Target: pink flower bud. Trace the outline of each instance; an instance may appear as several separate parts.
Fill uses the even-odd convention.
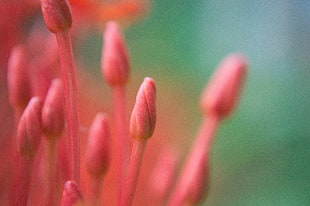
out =
[[[130,124],[130,132],[132,137],[138,139],[145,140],[152,136],[153,133],[155,128],[156,118],[156,107],[155,103],[156,97],[156,91],[155,84],[153,80],[153,79],[146,77],[141,85],[137,95],[135,104],[131,115]]]
[[[209,83],[202,94],[201,101],[201,107],[205,114],[218,116],[218,117],[222,118],[226,117],[232,112],[236,105],[241,91],[246,74],[247,70],[247,64],[246,59],[242,55],[236,54],[232,54],[225,58],[218,67],[211,79]]]
[[[110,86],[119,85],[123,85],[127,83],[129,74],[129,63],[127,51],[125,44],[119,30],[119,26],[114,22],[108,22],[106,26],[106,30],[104,34],[104,42],[102,54],[102,72],[106,80]]]
[[[17,148],[19,153],[23,156],[29,158],[33,158],[38,149],[40,141],[41,133],[41,117],[42,101],[37,97],[33,97],[29,102],[24,111],[19,122],[17,130]]]
[[[21,46],[17,46],[15,47],[14,47],[11,53],[8,64],[8,83],[9,97],[11,104],[17,107],[24,108],[27,104],[31,97],[31,89],[29,75],[27,69],[28,69],[27,64],[26,55],[23,47]]]
[[[71,11],[70,6],[67,0],[41,0],[41,4],[42,12],[44,19],[46,25],[49,30],[54,33],[61,31],[67,30],[71,27],[72,23]]]
[[[110,133],[107,120],[105,115],[101,113],[100,113],[96,115],[89,132],[88,143],[85,159],[86,157],[86,165],[89,173],[95,176],[100,176],[106,173],[108,169],[110,160],[109,145]]]
[[[63,192],[60,206],[73,206],[78,204],[78,203],[82,201],[82,196],[79,189],[77,184],[73,181],[66,181]]]
[[[60,79],[54,79],[52,82],[47,94],[42,110],[42,128],[44,133],[48,138],[55,137],[59,137],[63,131],[65,123],[64,108],[64,100],[63,87],[62,83]]]

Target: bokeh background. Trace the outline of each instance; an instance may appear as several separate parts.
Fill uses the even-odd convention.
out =
[[[159,115],[169,118],[167,135],[177,134],[179,138],[174,143],[185,147],[184,154],[195,134],[201,118],[197,104],[200,93],[212,72],[222,58],[233,52],[241,52],[248,57],[250,68],[249,74],[241,102],[235,114],[224,122],[220,129],[212,151],[210,190],[208,196],[202,205],[225,206],[247,206],[252,205],[271,206],[303,206],[310,205],[310,76],[310,1],[306,0],[293,1],[289,0],[226,0],[222,1],[210,0],[197,0],[193,1],[181,0],[152,0],[150,4],[150,10],[146,16],[127,29],[125,35],[131,55],[133,68],[132,75],[141,80],[144,75],[154,77],[158,87],[158,101],[164,111],[159,111]],[[100,61],[101,39],[100,34],[93,34],[84,43],[87,48],[82,56],[89,68],[95,68]],[[173,91],[168,98],[164,94],[168,88]],[[174,124],[182,121],[179,126]]]

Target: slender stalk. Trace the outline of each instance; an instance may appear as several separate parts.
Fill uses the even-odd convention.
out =
[[[52,139],[46,139],[45,159],[45,180],[46,184],[44,185],[45,187],[44,201],[46,205],[47,206],[51,206],[55,205],[55,197],[56,177],[56,149],[57,147],[55,139],[50,138]]]
[[[191,151],[185,163],[182,171],[169,201],[167,205],[170,206],[179,206],[185,204],[186,199],[189,191],[188,192],[191,183],[191,179],[189,177],[192,173],[198,166],[201,161],[204,161],[209,152],[216,129],[219,123],[219,118],[210,116],[212,117],[203,119],[202,125],[199,131],[196,139],[191,149]]]
[[[56,36],[59,48],[59,53],[62,71],[62,78],[64,83],[65,105],[66,117],[67,121],[67,125],[70,153],[70,179],[75,180],[79,185],[80,177],[80,150],[79,129],[79,125],[77,105],[77,91],[76,80],[75,67],[73,57],[72,46],[71,39],[69,34],[69,30],[62,31],[56,32]]]
[[[125,182],[124,187],[121,194],[120,206],[131,206],[133,202],[134,198],[139,175],[142,161],[144,152],[146,145],[147,140],[142,140],[134,139],[131,157],[130,160],[128,172]]]
[[[27,204],[30,186],[31,180],[32,169],[33,163],[33,159],[28,159],[24,157],[22,157],[19,162],[18,175],[16,184],[17,190],[17,195],[15,201],[15,206],[26,206]]]
[[[19,120],[23,111],[22,110],[21,108],[15,106],[14,109],[14,120],[15,120],[14,124],[14,128],[12,136],[11,144],[12,158],[11,156],[12,163],[11,168],[12,166],[12,186],[10,187],[9,198],[9,205],[12,206],[16,204],[17,195],[17,185],[19,180],[20,170],[19,166],[20,165],[15,165],[15,161],[18,164],[19,164],[20,158],[20,156],[16,150],[17,146],[16,137],[16,132],[18,125]]]
[[[129,131],[127,123],[126,112],[126,95],[125,86],[121,85],[115,85],[117,86],[113,86],[113,93],[114,107],[115,123],[116,131],[115,131],[117,138],[116,147],[118,150],[118,166],[117,170],[119,173],[119,178],[118,182],[119,194],[119,198],[121,194],[121,188],[122,188],[124,184],[125,174],[127,173],[129,158],[130,141],[128,135],[129,137]]]
[[[101,177],[99,177],[91,176],[90,183],[89,201],[89,206],[100,206],[102,201],[101,190],[102,184]]]

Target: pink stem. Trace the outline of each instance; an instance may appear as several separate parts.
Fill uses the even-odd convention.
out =
[[[16,185],[17,189],[17,193],[14,206],[26,206],[27,204],[28,196],[30,187],[32,170],[33,160],[31,159],[26,159],[25,157],[21,157],[19,162],[18,175]]]
[[[101,197],[101,188],[102,184],[101,177],[99,177],[91,176],[90,184],[89,201],[89,206],[97,206],[101,205],[102,200]]]
[[[144,152],[146,145],[146,141],[142,140],[138,140],[134,139],[132,151],[130,160],[128,173],[121,195],[120,206],[131,206],[133,202],[134,198],[139,175],[142,161]]]
[[[176,206],[183,205],[186,200],[188,191],[189,184],[187,176],[190,174],[193,168],[197,168],[200,161],[204,161],[200,158],[205,158],[209,152],[216,129],[219,123],[219,118],[211,116],[209,119],[204,118],[202,125],[199,131],[196,139],[192,147],[189,155],[182,170],[179,178],[169,201],[167,205],[170,206]]]
[[[13,183],[9,193],[9,205],[12,206],[17,205],[16,200],[18,196],[17,191],[17,185],[20,178],[20,167],[19,163],[21,158],[16,149],[17,148],[16,137],[16,132],[18,123],[20,118],[23,111],[23,109],[18,107],[14,107],[14,130],[12,136],[11,146],[12,156],[12,165],[11,165],[13,169],[12,174],[12,181]]]
[[[45,166],[45,179],[46,177],[45,183],[46,181],[45,188],[44,201],[46,206],[51,206],[55,205],[55,200],[56,174],[56,141],[53,139],[47,139],[46,142],[46,146],[45,153],[46,151],[45,157],[46,155]]]
[[[79,185],[80,177],[80,150],[79,129],[79,125],[77,105],[77,91],[76,80],[75,67],[73,58],[72,45],[68,29],[64,31],[56,33],[57,43],[58,41],[59,52],[62,71],[62,77],[65,87],[64,91],[65,97],[65,107],[67,123],[68,130],[68,134],[70,153],[70,179],[75,180]]]
[[[119,186],[119,198],[121,193],[121,187],[122,189],[124,183],[125,175],[127,172],[128,165],[129,159],[129,154],[130,145],[128,131],[129,131],[127,123],[126,112],[126,102],[125,87],[123,86],[114,86],[113,89],[114,110],[115,120],[116,131],[117,143],[116,147],[118,150],[118,166],[117,170],[119,173],[119,178],[118,182]]]

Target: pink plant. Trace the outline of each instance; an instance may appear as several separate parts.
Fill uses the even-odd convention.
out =
[[[203,115],[203,119],[198,133],[179,175],[177,174],[178,152],[168,146],[164,152],[158,151],[158,159],[155,167],[143,160],[150,137],[157,138],[154,133],[157,129],[156,89],[154,80],[146,76],[138,91],[129,122],[127,114],[127,88],[130,71],[130,63],[127,48],[119,25],[114,21],[108,21],[105,28],[101,67],[103,77],[112,90],[114,112],[100,111],[94,118],[92,104],[87,98],[91,96],[90,91],[86,98],[81,98],[79,92],[82,85],[83,77],[76,68],[72,50],[71,37],[75,32],[71,22],[82,17],[98,22],[108,20],[111,16],[120,18],[132,14],[146,7],[141,1],[133,0],[116,1],[110,5],[114,13],[104,16],[98,13],[109,3],[101,4],[86,0],[40,0],[42,13],[46,27],[55,36],[56,40],[40,28],[31,33],[26,43],[17,44],[19,37],[14,35],[23,16],[29,15],[38,9],[39,2],[35,0],[28,0],[19,5],[14,3],[2,4],[10,10],[17,9],[15,26],[1,21],[0,25],[8,32],[8,42],[1,52],[7,54],[0,57],[0,66],[4,65],[5,69],[1,71],[0,88],[3,96],[0,109],[1,115],[0,136],[2,142],[0,156],[3,163],[0,167],[0,179],[8,179],[0,185],[0,205],[60,205],[64,206],[79,205],[117,205],[124,206],[149,204],[136,199],[142,192],[136,189],[140,181],[149,182],[148,197],[153,205],[198,205],[207,195],[209,184],[210,152],[216,131],[222,121],[233,112],[237,104],[247,71],[246,58],[239,54],[233,54],[226,57],[215,72],[201,96],[200,104]],[[139,174],[143,163],[152,168],[147,181]],[[95,119],[85,134],[85,127],[80,125],[86,119]],[[72,16],[70,3],[81,16]],[[41,35],[47,36],[45,40],[39,39]],[[10,155],[11,159],[7,161],[5,155]],[[47,41],[46,45],[40,43]]]

